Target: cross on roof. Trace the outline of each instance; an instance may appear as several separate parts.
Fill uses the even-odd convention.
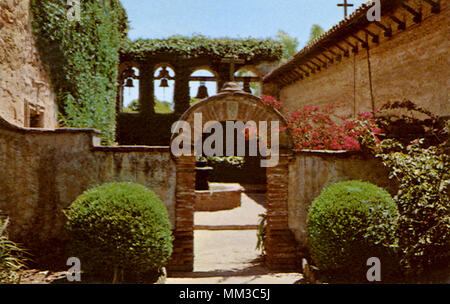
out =
[[[348,7],[352,7],[355,5],[353,4],[347,3],[347,0],[342,0],[345,2],[341,4],[337,4],[338,7],[344,7],[344,12],[346,18],[348,14],[347,13],[347,9]]]

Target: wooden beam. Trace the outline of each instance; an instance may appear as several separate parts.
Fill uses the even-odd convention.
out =
[[[364,32],[372,37],[372,42],[377,43],[379,43],[379,36],[373,33],[366,29],[363,29]]]
[[[311,60],[317,59],[315,60],[317,60],[321,63],[323,64],[323,68],[326,68],[328,64],[324,61],[319,58],[320,57],[316,57]]]
[[[420,23],[422,20],[422,13],[420,12],[415,11],[412,7],[409,6],[405,3],[403,3],[402,6],[405,10],[414,16],[413,21],[417,23]]]
[[[398,30],[406,30],[406,22],[405,22],[401,20],[395,16],[389,16],[394,22],[398,24]]]
[[[323,50],[330,53],[334,56],[338,56],[339,55],[332,50],[328,48],[323,48]]]
[[[392,37],[392,28],[390,27],[385,26],[384,24],[378,21],[375,21],[374,24],[384,30],[384,36],[387,37]]]
[[[304,65],[308,68],[310,69],[310,73],[315,73],[316,71],[316,69],[315,68],[308,65],[308,63],[304,63],[306,64],[302,64]]]
[[[306,73],[302,70],[304,69],[300,69],[299,67],[296,67],[295,70],[298,74],[301,74],[302,79],[304,78]]]
[[[362,44],[362,47],[367,49],[369,46],[367,42],[360,38],[356,35],[351,34],[350,36],[358,41]]]
[[[439,0],[436,2],[432,0],[423,0],[427,3],[432,6],[431,12],[437,14],[438,12],[439,14],[441,10],[440,6],[440,2]]]
[[[317,69],[319,71],[321,71],[322,67],[314,62],[315,61],[310,60],[309,62],[313,64]]]
[[[321,55],[326,58],[329,62],[330,63],[334,63],[334,58],[331,58],[327,56],[323,51],[321,54]],[[324,50],[327,51],[329,50]],[[334,54],[333,52],[332,54]]]
[[[303,74],[298,72],[296,69],[295,69],[290,72],[294,74],[296,78],[303,78]]]
[[[345,49],[338,44],[333,45],[340,50],[344,52],[344,57],[349,57],[350,55],[348,50],[346,49]]]
[[[301,70],[302,72],[303,70],[303,74],[304,72],[306,76],[309,77],[310,76],[310,72],[309,71],[305,71],[301,66],[296,67]]]
[[[356,53],[358,53],[358,45],[354,45],[345,39],[342,40],[342,41],[351,47],[353,52]]]

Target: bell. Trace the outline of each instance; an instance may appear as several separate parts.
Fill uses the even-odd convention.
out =
[[[168,80],[166,78],[162,78],[160,84],[160,86],[158,87],[165,88],[169,87]]]
[[[129,78],[126,80],[125,87],[131,88],[135,87],[134,86],[132,78]]]
[[[197,95],[195,98],[200,99],[204,99],[208,97],[210,97],[209,96],[206,85],[202,82],[199,87]]]
[[[170,72],[166,70],[166,67],[163,67],[160,71],[158,77],[156,78],[161,79],[168,78],[170,77],[169,73]]]

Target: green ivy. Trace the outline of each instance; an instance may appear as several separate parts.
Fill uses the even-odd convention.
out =
[[[127,60],[145,60],[160,54],[170,55],[185,58],[189,58],[208,57],[214,59],[219,59],[225,57],[233,57],[248,60],[246,61],[259,60],[276,61],[280,60],[283,54],[283,48],[282,44],[271,39],[255,39],[251,38],[243,39],[237,39],[225,38],[213,39],[199,35],[194,37],[172,36],[166,39],[140,39],[133,42],[129,41],[123,41],[121,51],[121,55]]]
[[[33,16],[32,27],[42,59],[48,65],[59,108],[59,118],[61,126],[81,128],[95,128],[101,130],[103,134],[103,142],[109,144],[114,142],[116,85],[119,60],[118,54],[121,40],[125,38],[128,23],[126,13],[119,0],[89,0],[81,1],[80,21],[68,21],[68,7],[65,0],[31,0],[31,11]]]

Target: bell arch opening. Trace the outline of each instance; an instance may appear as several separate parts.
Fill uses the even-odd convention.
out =
[[[155,66],[153,77],[154,85],[154,113],[159,114],[169,114],[174,112],[174,99],[175,77],[176,72],[172,66],[168,64],[159,64]]]

